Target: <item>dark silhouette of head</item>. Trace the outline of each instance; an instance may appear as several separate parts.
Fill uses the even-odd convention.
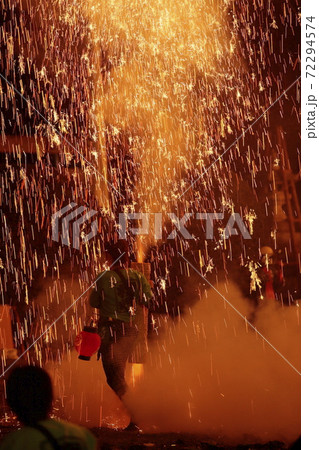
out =
[[[12,410],[17,416],[19,421],[26,425],[31,425],[48,418],[53,399],[53,392],[51,380],[47,372],[41,368],[36,366],[25,366],[13,369],[7,381],[7,403]]]
[[[123,240],[121,240],[116,243],[112,244],[108,244],[106,248],[106,253],[108,264],[110,265],[119,266],[117,265],[124,266],[124,267],[128,265],[129,261],[129,247],[127,241]]]

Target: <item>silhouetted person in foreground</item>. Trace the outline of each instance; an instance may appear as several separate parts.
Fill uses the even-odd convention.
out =
[[[18,420],[24,425],[20,430],[11,433],[4,439],[0,445],[0,450],[55,450],[59,449],[64,450],[92,450],[97,448],[96,439],[88,430],[82,427],[62,421],[52,419],[48,418],[52,407],[53,395],[52,384],[48,373],[39,367],[33,366],[26,366],[13,369],[8,379],[6,388],[8,405],[17,416]]]

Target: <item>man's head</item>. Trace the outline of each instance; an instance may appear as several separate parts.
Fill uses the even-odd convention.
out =
[[[113,267],[119,265],[125,267],[128,265],[129,261],[129,247],[127,241],[123,240],[121,240],[114,244],[108,244],[106,248],[106,253],[107,261],[109,266],[113,265]]]
[[[31,425],[47,418],[51,409],[53,398],[53,393],[51,380],[47,372],[39,367],[33,366],[25,366],[13,369],[8,379],[6,388],[7,394],[7,402],[9,406],[23,424],[27,425]]]

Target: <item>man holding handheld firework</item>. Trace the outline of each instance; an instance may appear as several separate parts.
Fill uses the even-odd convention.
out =
[[[131,357],[136,345],[139,334],[143,332],[139,318],[143,306],[148,308],[149,302],[153,295],[150,284],[142,273],[136,270],[129,269],[128,245],[126,241],[120,241],[107,249],[107,262],[111,270],[106,271],[97,281],[90,295],[90,305],[99,310],[99,331],[102,341],[99,352],[101,357],[108,384],[121,399],[128,389],[125,379],[125,368],[127,360]]]

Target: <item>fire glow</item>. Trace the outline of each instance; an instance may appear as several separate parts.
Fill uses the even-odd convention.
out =
[[[217,432],[239,443],[246,432],[262,440],[295,438],[299,425],[299,383],[278,358],[270,355],[244,321],[231,318],[226,303],[214,310],[215,298],[203,280],[191,279],[191,266],[175,256],[187,252],[199,262],[198,269],[235,298],[244,314],[252,314],[249,302],[228,282],[243,266],[248,268],[247,290],[260,291],[258,252],[263,240],[276,245],[285,232],[272,225],[269,232],[265,223],[275,216],[285,202],[276,187],[276,173],[287,168],[282,157],[285,133],[274,128],[270,107],[279,97],[277,117],[282,118],[286,100],[290,104],[289,117],[299,120],[299,87],[295,84],[298,55],[286,48],[286,35],[296,35],[299,18],[289,1],[264,3],[226,0],[89,0],[84,2],[59,0],[21,1],[14,13],[13,0],[4,0],[9,5],[1,23],[1,134],[2,170],[0,187],[2,239],[0,278],[2,301],[20,312],[22,320],[15,320],[11,347],[29,348],[25,360],[46,366],[54,378],[57,396],[71,419],[87,425],[126,427],[130,414],[106,385],[99,362],[76,361],[73,340],[87,322],[87,304],[83,295],[103,268],[103,244],[119,239],[119,227],[113,218],[142,211],[150,215],[182,217],[200,211],[194,240],[177,233],[165,242],[152,233],[126,233],[136,262],[131,265],[155,281],[155,312],[143,310],[142,322],[152,330],[152,343],[144,336],[148,362],[127,364],[132,390],[129,400],[148,430]],[[281,298],[279,312],[275,306],[258,311],[256,320],[299,368],[299,310],[294,305],[288,313]],[[52,235],[51,218],[70,201],[100,213],[96,223],[96,237],[89,242],[79,239],[72,249]],[[253,238],[234,243],[232,233],[226,238],[226,228],[216,224],[216,233],[210,240],[208,211],[223,211],[232,218],[237,209],[248,234]],[[283,245],[285,261],[289,265],[294,242]],[[239,370],[227,356],[227,349],[234,360],[242,353],[244,364]],[[206,398],[214,398],[218,407],[213,412]],[[159,373],[166,388],[175,387],[165,398]],[[2,352],[2,368],[6,367],[9,352]],[[234,409],[232,396],[239,400],[240,407]],[[141,400],[136,397],[143,391],[149,395]],[[287,379],[294,386],[293,393],[287,388]],[[156,404],[152,404],[152,390],[156,391]],[[275,402],[278,394],[282,402],[277,409]],[[283,336],[277,336],[276,329],[284,329]],[[281,52],[273,52],[278,40]],[[292,84],[293,88],[283,95],[285,89]]]

